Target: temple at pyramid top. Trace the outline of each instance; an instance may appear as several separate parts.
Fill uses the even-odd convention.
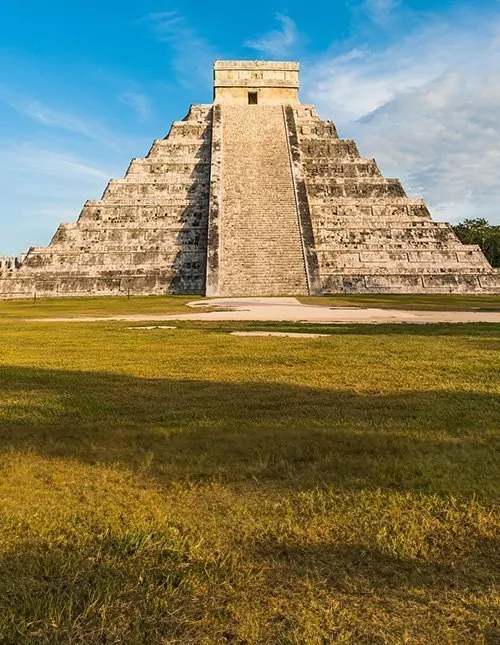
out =
[[[215,61],[214,66],[214,102],[220,104],[237,104],[272,105],[295,104],[299,102],[298,96],[299,88],[299,63],[290,62],[251,61]]]
[[[210,104],[192,105],[184,119],[174,122],[165,138],[155,140],[145,157],[133,159],[123,179],[110,179],[101,199],[86,201],[77,222],[61,223],[47,247],[32,247],[18,258],[0,258],[0,298],[43,296],[146,294],[186,294],[216,296],[261,296],[342,293],[500,293],[500,272],[490,266],[478,246],[461,244],[448,223],[434,222],[423,200],[408,197],[399,179],[384,178],[374,158],[362,158],[354,141],[339,138],[334,122],[319,119],[314,106],[299,103],[299,64],[292,62],[252,61],[216,61],[214,65],[214,101]]]

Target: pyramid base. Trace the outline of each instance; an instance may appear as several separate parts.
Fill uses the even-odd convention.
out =
[[[23,299],[37,297],[49,298],[54,297],[72,297],[174,295],[206,296],[205,285],[201,279],[197,285],[191,281],[174,280],[170,277],[156,276],[119,276],[102,278],[87,276],[69,277],[0,279],[0,299]],[[477,274],[453,274],[363,275],[329,275],[322,280],[322,292],[313,295],[331,295],[342,294],[355,295],[368,294],[435,295],[444,294],[467,295],[500,295],[500,270],[491,273]],[[218,293],[217,297],[256,296],[269,296],[269,293],[238,293],[231,289],[231,293]],[[287,293],[277,291],[274,296],[290,296],[305,295],[302,293]]]

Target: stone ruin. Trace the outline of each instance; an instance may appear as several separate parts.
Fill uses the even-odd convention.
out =
[[[111,179],[101,200],[86,202],[77,222],[60,224],[48,247],[31,247],[25,256],[0,260],[0,298],[63,296],[138,294],[192,294],[212,296],[256,296],[343,293],[500,293],[500,272],[491,268],[478,246],[461,244],[448,223],[433,222],[424,201],[407,197],[399,179],[384,179],[374,159],[361,158],[354,141],[339,139],[334,123],[320,120],[313,105],[299,104],[299,65],[291,62],[263,62],[217,61],[214,66],[214,103],[207,105],[192,105],[185,120],[174,122],[166,139],[155,140],[146,158],[133,159],[123,179]]]

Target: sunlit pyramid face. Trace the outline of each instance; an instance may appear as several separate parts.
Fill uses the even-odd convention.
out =
[[[254,61],[216,61],[214,65],[214,103],[192,105],[185,119],[174,122],[166,138],[155,141],[146,157],[133,159],[123,179],[111,179],[100,200],[86,202],[77,223],[60,225],[48,247],[33,247],[21,258],[0,259],[0,297],[141,294],[194,294],[214,296],[262,296],[337,293],[500,293],[500,274],[492,270],[478,246],[461,244],[448,224],[433,222],[424,201],[408,198],[399,180],[383,177],[374,159],[360,157],[355,141],[339,139],[334,123],[319,119],[314,106],[299,103],[299,65],[294,62]]]

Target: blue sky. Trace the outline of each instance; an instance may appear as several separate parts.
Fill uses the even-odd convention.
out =
[[[356,138],[363,156],[376,158],[386,176],[400,176],[410,196],[425,197],[436,220],[457,221],[466,217],[483,217],[500,224],[500,0],[486,0],[464,3],[451,0],[330,0],[244,3],[153,0],[102,1],[4,0],[0,1],[0,255],[23,252],[31,245],[47,245],[59,221],[75,221],[85,200],[99,198],[109,178],[122,176],[131,158],[145,156],[153,139],[165,136],[172,121],[184,117],[190,103],[211,103],[212,61],[218,58],[298,60],[301,64],[302,102],[316,104],[322,118],[336,121],[341,136]]]

